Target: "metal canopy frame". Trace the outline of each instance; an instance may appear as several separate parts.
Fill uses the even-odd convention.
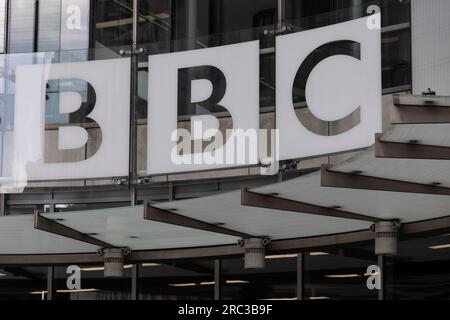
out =
[[[431,181],[429,185],[398,180],[389,179],[363,175],[354,173],[349,173],[330,170],[328,165],[323,165],[321,168],[321,186],[326,187],[356,189],[393,192],[429,194],[434,195],[450,195],[450,188],[443,187],[436,185]]]
[[[314,250],[321,250],[332,249],[338,246],[347,245],[367,244],[374,240],[375,234],[369,230],[358,231],[324,236],[272,241],[267,247],[267,252],[271,254],[290,252],[306,252]],[[152,250],[132,251],[130,255],[126,257],[127,263],[158,262],[164,262],[176,260],[195,259],[203,259],[228,258],[242,256],[242,249],[235,245],[220,246],[158,250]],[[94,253],[80,253],[74,254],[22,255],[0,255],[0,265],[5,266],[21,266],[25,265],[38,266],[79,264],[86,265],[98,265],[104,262],[103,258]],[[419,222],[409,223],[402,225],[402,231],[400,235],[400,239],[411,239],[421,237],[429,237],[446,233],[450,233],[450,216]]]
[[[54,220],[44,217],[39,214],[38,210],[35,210],[34,215],[34,227],[35,229],[62,236],[68,238],[76,240],[98,246],[102,248],[113,248],[114,246],[112,245],[97,239],[92,236],[78,231],[74,229],[64,225]]]
[[[450,147],[436,146],[411,143],[390,142],[381,140],[381,135],[377,135],[375,145],[375,157],[380,158],[390,158],[409,159],[444,160],[450,160]]]
[[[258,193],[248,190],[245,186],[241,190],[241,205],[246,206],[264,208],[285,211],[314,215],[348,219],[372,222],[378,222],[380,219],[366,215],[358,214],[341,210],[337,207],[325,207],[293,200],[282,198],[275,194],[270,195]]]
[[[210,232],[222,234],[242,238],[254,238],[256,237],[245,233],[233,230],[214,224],[209,223],[188,217],[166,210],[155,207],[150,204],[150,202],[145,202],[144,207],[144,219],[168,224]]]
[[[450,195],[450,188],[442,187],[436,182],[424,184],[363,175],[363,172],[343,172],[331,170],[329,166],[325,165],[321,167],[321,187],[344,188],[441,195]],[[361,214],[340,210],[340,207],[325,207],[283,198],[278,194],[262,194],[241,188],[241,204],[247,206],[339,218],[373,222],[379,222],[379,219]],[[392,111],[393,124],[421,123],[450,123],[450,99],[423,98],[421,103],[417,102],[417,97],[403,97],[395,96]],[[320,249],[328,249],[347,244],[357,244],[368,243],[374,240],[376,234],[368,229],[338,234],[272,241],[267,247],[268,253],[301,252]],[[128,263],[138,263],[148,261],[159,261],[229,257],[240,256],[244,253],[238,245],[223,245],[219,246],[167,249],[134,251],[126,258]],[[376,135],[375,157],[392,158],[450,160],[450,148],[428,145],[383,141],[381,135]],[[169,209],[161,209],[147,202],[144,206],[144,219],[210,232],[243,238],[258,237],[203,221],[184,216]],[[0,255],[0,266],[21,265],[62,265],[75,263],[80,264],[96,264],[103,263],[103,258],[94,253],[79,253],[73,254],[17,255]],[[34,218],[35,228],[44,231],[102,247],[114,247],[109,244],[50,219],[42,216],[35,210]],[[400,238],[406,239],[432,236],[450,232],[450,215],[440,218],[403,224]],[[152,198],[147,195],[142,196],[147,199]]]
[[[390,118],[392,124],[435,124],[450,123],[450,99],[443,97],[424,97],[420,99],[416,97],[408,97],[396,95],[393,98],[393,103],[390,110]]]

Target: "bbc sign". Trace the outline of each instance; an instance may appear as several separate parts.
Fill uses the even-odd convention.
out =
[[[11,146],[8,158],[9,168],[8,175],[15,180],[46,180],[94,178],[127,176],[129,167],[130,58],[70,63],[22,65],[16,67],[14,131],[6,138]],[[276,40],[276,125],[279,135],[279,160],[299,159],[368,147],[374,143],[374,134],[381,131],[381,30],[368,28],[366,17],[343,23],[307,31],[278,36]],[[232,133],[259,129],[259,41],[254,41],[219,47],[149,56],[148,97],[147,173],[151,175],[228,168],[238,165],[227,163],[199,163],[174,159],[174,152],[180,142],[177,134],[180,103],[211,109],[218,108],[229,113]],[[94,97],[92,104],[84,105],[79,94],[66,90],[59,93],[59,113],[71,115],[82,113],[98,128],[96,135],[97,143],[89,158],[70,162],[54,162],[46,160],[45,153],[78,150],[89,146],[93,133],[76,125],[67,124],[57,128],[57,143],[47,144],[45,136],[45,99],[46,89],[51,81],[62,81],[75,78],[89,87]],[[296,115],[293,102],[293,89],[295,80],[299,78],[307,101],[308,122]],[[324,135],[316,131],[311,123],[318,125],[348,120],[352,118],[354,125],[334,135]],[[219,130],[219,121],[210,113],[191,116],[191,122],[212,130],[209,137]],[[251,153],[243,165],[256,165],[261,159],[258,148],[244,151]],[[228,152],[237,147],[229,137],[214,152]],[[193,134],[192,140],[201,140],[205,136]],[[190,155],[179,155],[175,152],[175,158]]]

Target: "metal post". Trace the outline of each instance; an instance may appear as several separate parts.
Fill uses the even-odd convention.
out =
[[[130,201],[132,206],[137,205],[137,190],[135,184],[137,181],[137,121],[136,108],[138,92],[138,66],[139,58],[137,54],[139,22],[139,0],[133,0],[133,28],[131,54],[131,99],[130,122],[130,144],[129,157],[130,161],[129,170]],[[139,280],[139,264],[134,264],[132,267],[131,300],[139,300],[140,283]]]
[[[38,45],[39,27],[39,7],[40,5],[39,0],[35,0],[34,20],[34,31],[33,48],[33,52],[38,52]]]
[[[133,29],[131,51],[131,95],[130,130],[130,148],[129,153],[130,157],[129,174],[129,184],[131,192],[131,199],[132,205],[136,205],[136,192],[134,184],[136,183],[137,177],[137,121],[136,108],[138,92],[138,61],[139,61],[137,53],[139,20],[139,0],[133,0]]]
[[[131,296],[131,300],[139,300],[139,296],[140,288],[139,284],[140,270],[140,265],[138,264],[134,264],[132,267],[132,281]]]
[[[168,184],[169,189],[169,193],[168,200],[170,201],[174,201],[175,199],[175,187],[172,182],[169,182],[169,186]]]
[[[197,0],[191,0],[186,4],[187,6],[187,23],[186,27],[187,35],[188,42],[187,43],[188,47],[187,48],[188,50],[192,50],[196,49],[197,23]]]
[[[378,300],[385,300],[385,257],[381,255],[379,256],[378,257],[378,265],[380,269],[380,288],[378,291]]]
[[[54,272],[54,268],[55,267],[51,266],[47,268],[47,300],[54,300],[55,298],[56,289],[55,286]]]
[[[4,216],[6,215],[5,208],[5,194],[0,194],[0,216]]]
[[[214,263],[214,300],[221,300],[222,298],[223,283],[222,276],[222,261],[220,260],[215,260]]]
[[[298,253],[297,258],[297,299],[300,300],[304,300],[305,296],[304,295],[304,273],[303,275],[304,269],[304,253]]]
[[[281,31],[280,30],[282,29],[285,19],[285,0],[278,0],[278,13],[277,30]]]

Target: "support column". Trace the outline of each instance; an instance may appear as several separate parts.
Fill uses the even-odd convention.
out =
[[[136,191],[134,186],[136,182],[137,178],[137,124],[136,109],[138,93],[138,64],[139,58],[137,53],[138,49],[138,39],[139,17],[139,0],[133,0],[133,21],[131,53],[131,95],[130,126],[130,144],[129,155],[130,159],[129,168],[129,184],[131,191],[132,205],[135,205],[136,199]]]
[[[0,194],[0,216],[4,216],[6,215],[5,206],[5,194]]]
[[[220,260],[215,260],[214,263],[214,300],[220,300],[222,299],[223,285],[222,266],[222,261]]]
[[[139,300],[140,286],[139,277],[140,279],[140,265],[138,264],[134,264],[132,267],[132,279],[131,296],[131,300]]]
[[[378,257],[378,265],[380,269],[380,288],[378,291],[378,300],[385,300],[385,257],[381,255],[379,256]]]
[[[130,204],[133,206],[137,205],[137,190],[135,185],[137,181],[137,112],[136,108],[138,92],[138,68],[139,58],[137,54],[138,48],[139,16],[139,0],[133,0],[133,27],[132,32],[131,65],[131,99],[130,122],[130,142],[129,157],[130,161],[129,168]],[[131,300],[139,300],[140,284],[139,280],[140,276],[139,271],[139,264],[134,264],[132,267]]]
[[[305,298],[304,277],[304,253],[298,253],[297,258],[297,284],[296,288],[297,294],[297,299],[300,300],[304,300]]]
[[[47,300],[54,300],[55,298],[56,291],[54,275],[54,266],[51,266],[47,268]]]
[[[284,24],[285,20],[285,12],[286,14],[285,7],[285,0],[278,0],[278,9],[277,7],[278,14],[277,29],[279,32],[282,28]]]

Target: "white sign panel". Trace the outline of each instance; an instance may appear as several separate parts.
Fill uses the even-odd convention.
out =
[[[381,72],[381,31],[377,28],[369,28],[368,17],[317,29],[276,37],[276,121],[280,137],[280,160],[297,159],[341,152],[371,146],[374,142],[376,134],[382,131]],[[294,82],[301,87],[296,89],[304,90],[308,108],[305,112],[297,114],[294,108],[293,99]],[[329,134],[328,130],[319,130],[325,126],[332,125],[338,121],[344,122],[351,127],[343,131]]]
[[[276,37],[276,124],[278,132],[263,132],[259,128],[260,115],[259,104],[259,41],[203,49],[149,56],[148,100],[147,173],[151,175],[177,173],[238,167],[261,164],[269,174],[276,173],[278,160],[307,158],[364,148],[374,144],[375,134],[382,131],[381,82],[381,30],[368,22],[380,20],[376,15],[322,28]],[[131,67],[130,58],[52,64],[52,54],[46,54],[32,64],[14,66],[15,76],[14,127],[2,133],[3,143],[3,166],[0,187],[9,183],[24,186],[27,181],[119,177],[128,175],[129,164],[130,77]],[[64,12],[74,14],[66,21],[68,32],[74,32],[73,40],[78,39],[77,27],[83,30],[86,17],[78,17],[77,2],[81,7],[85,1],[65,1]],[[294,102],[306,99],[307,107],[296,110]],[[46,120],[46,113],[58,121]],[[268,147],[267,136],[275,145]],[[270,148],[272,155],[266,156]]]
[[[195,171],[256,164],[258,163],[258,149],[250,150],[244,147],[233,138],[242,139],[246,134],[239,134],[251,130],[256,131],[259,127],[259,41],[240,43],[240,44],[183,52],[164,54],[149,57],[148,137],[147,166],[148,174],[156,174]],[[187,104],[191,104],[193,108],[219,107],[229,112],[232,120],[232,134],[215,153],[230,158],[244,154],[249,153],[244,161],[203,161],[207,158],[212,158],[207,152],[177,154],[178,137],[177,130],[179,109]],[[219,123],[216,118],[209,114],[192,117],[191,136],[192,141],[202,137],[204,141],[217,133]],[[191,97],[180,106],[180,90],[187,86],[186,94],[181,96]],[[195,130],[197,126],[204,129]],[[204,74],[203,78],[197,74]]]
[[[14,133],[13,141],[14,153],[14,162],[13,177],[21,181],[36,180],[93,178],[123,176],[128,174],[129,153],[130,59],[113,59],[107,60],[84,62],[19,66],[16,70],[16,83]],[[86,110],[86,116],[97,128],[88,130],[76,124],[61,126],[56,129],[58,138],[54,150],[45,147],[45,139],[48,139],[49,130],[45,130],[45,106],[46,86],[49,80],[56,80],[69,82],[76,80],[89,84],[91,95],[95,95],[95,99],[91,100]],[[88,142],[93,143],[90,154],[86,154],[86,158],[80,161],[55,163],[46,161],[46,153],[54,153],[76,149],[85,149]],[[81,98],[77,92],[66,92],[60,92],[60,113],[75,114],[81,107]]]

